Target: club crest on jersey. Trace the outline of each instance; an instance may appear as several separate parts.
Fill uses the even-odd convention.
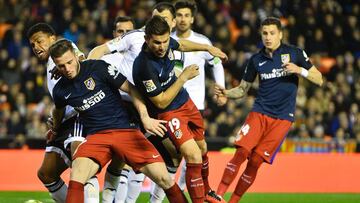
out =
[[[175,135],[176,139],[180,139],[182,137],[182,133],[181,129],[176,130],[174,133],[174,137]]]
[[[87,89],[92,90],[94,90],[95,86],[95,82],[91,76],[89,79],[88,77],[88,79],[84,81],[84,83]]]
[[[290,54],[281,54],[281,61],[284,65],[284,63],[289,63],[290,61]]]
[[[142,81],[145,87],[147,92],[151,92],[155,90],[156,88],[156,86],[152,80],[144,80],[146,81]]]

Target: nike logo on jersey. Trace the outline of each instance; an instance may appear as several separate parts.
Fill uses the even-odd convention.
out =
[[[265,156],[269,157],[270,155],[266,150],[264,153]]]
[[[152,159],[153,157],[154,159],[160,156],[161,155],[152,155]]]
[[[192,179],[189,181],[194,182],[201,180],[203,178],[195,178],[197,179]]]
[[[68,95],[63,98],[68,99],[71,95],[73,93],[69,93]]]
[[[267,61],[262,61],[264,62],[260,62],[259,65],[260,66],[264,65]]]

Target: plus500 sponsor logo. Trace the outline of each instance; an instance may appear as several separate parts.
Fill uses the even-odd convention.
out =
[[[105,93],[101,90],[92,96],[88,98],[83,100],[83,105],[79,107],[74,108],[80,111],[84,111],[88,109],[98,103],[104,98],[105,98]]]

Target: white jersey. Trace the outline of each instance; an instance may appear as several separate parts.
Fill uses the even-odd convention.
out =
[[[53,89],[56,84],[60,79],[60,78],[56,80],[55,78],[51,79],[51,73],[50,73],[56,65],[55,64],[51,57],[49,56],[47,64],[46,63],[47,69],[47,88],[52,98],[53,96]],[[65,111],[64,117],[63,121],[64,121],[72,117],[77,114],[76,110],[72,107],[70,106],[66,106]],[[75,54],[79,57],[84,55],[73,42],[72,45],[75,51]]]
[[[101,60],[103,60],[108,63],[115,66],[119,72],[127,78],[131,77],[132,79],[132,70],[127,68],[126,68],[124,59],[123,54],[119,52],[115,52],[115,53],[108,54],[101,57]],[[131,97],[125,92],[120,90],[119,91],[123,99],[127,101],[132,101]]]
[[[135,58],[138,56],[145,41],[144,37],[145,35],[144,29],[136,29],[138,30],[133,30],[128,32],[123,35],[112,40],[106,43],[106,44],[108,48],[111,52],[121,52],[119,53],[123,55],[123,60],[121,61],[120,68],[124,74],[127,78],[127,80],[134,84],[132,74],[132,69]]]
[[[199,110],[205,110],[205,64],[206,62],[213,66],[212,70],[214,77],[216,83],[221,86],[225,88],[225,80],[223,67],[220,59],[211,55],[210,53],[203,51],[190,52],[186,52],[174,51],[176,63],[175,66],[176,69],[182,71],[182,69],[190,65],[195,64],[199,66],[199,76],[187,81],[184,85],[184,87],[187,91],[189,93],[190,97]],[[193,32],[192,30],[190,36],[186,40],[192,41],[198,43],[212,45],[212,44],[206,36]],[[176,31],[171,34],[172,39],[173,38],[179,41],[179,37],[177,36]]]

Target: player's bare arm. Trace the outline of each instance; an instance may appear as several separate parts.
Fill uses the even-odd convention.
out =
[[[286,63],[282,65],[287,73],[292,73],[300,75],[307,79],[313,83],[319,86],[322,86],[323,82],[322,75],[315,66],[312,66],[309,70],[303,69],[305,68],[300,67],[293,63]]]
[[[179,76],[175,83],[174,83],[164,92],[163,92],[156,96],[148,98],[152,101],[152,103],[161,109],[165,109],[173,100],[181,89],[185,83],[187,81],[199,75],[199,68],[197,65],[193,64],[194,65],[187,66],[184,70]]]
[[[193,51],[207,51],[212,55],[216,57],[218,57],[222,60],[225,61],[228,59],[227,55],[218,48],[207,44],[203,44],[181,39],[181,40],[178,41],[179,45],[180,45],[178,49],[180,51],[188,52]]]
[[[90,59],[99,59],[103,56],[107,54],[110,54],[111,53],[107,45],[106,44],[105,42],[104,44],[97,46],[90,51],[87,58]]]
[[[236,87],[228,90],[216,84],[215,87],[215,95],[219,97],[225,97],[233,99],[238,99],[244,97],[247,93],[250,88],[251,85],[252,84],[243,80],[242,80],[239,86]]]
[[[154,119],[149,116],[148,113],[144,100],[133,85],[127,81],[125,81],[120,88],[123,91],[127,92],[133,99],[133,103],[139,114],[142,122],[145,129],[148,133],[155,134],[160,136],[164,136],[166,131],[167,131],[166,127],[163,125],[167,123],[167,121]]]

